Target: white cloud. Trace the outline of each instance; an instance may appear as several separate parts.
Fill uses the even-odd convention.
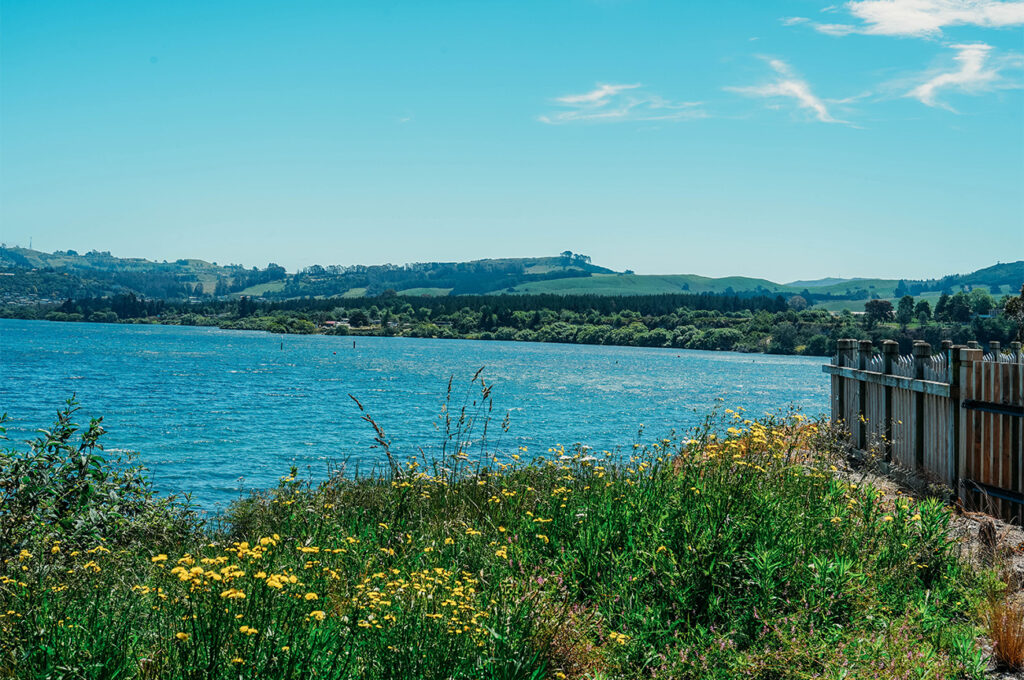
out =
[[[559,124],[581,121],[607,122],[644,121],[676,121],[706,117],[706,113],[700,109],[701,102],[673,102],[642,90],[642,83],[630,84],[600,84],[587,93],[564,95],[553,100],[561,109],[552,113],[539,116],[539,121],[550,124]]]
[[[784,17],[779,21],[785,26],[791,26],[809,22],[810,20],[805,17],[794,16],[792,17]]]
[[[562,104],[575,105],[585,105],[589,104],[598,105],[603,105],[613,97],[626,90],[639,88],[641,84],[621,84],[617,85],[605,84],[600,84],[593,90],[587,93],[575,95],[568,95],[556,98],[556,101]]]
[[[778,77],[773,82],[758,86],[736,87],[728,87],[724,89],[749,96],[771,98],[786,97],[794,99],[799,107],[810,111],[818,121],[829,123],[847,123],[832,116],[823,100],[816,96],[812,91],[808,83],[796,76],[787,63],[778,59],[771,59],[767,61]]]
[[[857,33],[884,35],[925,37],[941,35],[943,29],[950,26],[965,25],[993,28],[1003,28],[1024,25],[1024,1],[1020,0],[854,0],[845,4],[844,8],[863,23],[858,25],[841,23],[815,24],[815,28],[821,32],[834,35]]]
[[[915,98],[929,106],[937,106],[953,110],[950,106],[939,101],[937,97],[941,90],[952,90],[970,94],[976,94],[1004,88],[1021,87],[1018,83],[1009,82],[1002,77],[1001,70],[1008,67],[1019,66],[1019,58],[1015,57],[1001,59],[994,62],[990,57],[992,46],[982,43],[950,45],[957,53],[954,59],[956,69],[927,73],[927,79],[910,90],[905,96]]]

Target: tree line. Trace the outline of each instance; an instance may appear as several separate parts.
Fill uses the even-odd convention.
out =
[[[372,298],[269,301],[245,297],[234,300],[173,301],[144,299],[132,294],[65,300],[61,305],[11,306],[0,308],[0,316],[68,321],[156,323],[204,326],[289,333],[325,333],[621,345],[826,356],[834,351],[836,339],[850,337],[875,341],[896,340],[907,353],[916,339],[937,345],[946,338],[960,345],[970,340],[1010,342],[1024,333],[1024,293],[996,300],[983,290],[941,296],[933,311],[929,302],[904,295],[896,307],[884,300],[869,300],[862,315],[807,308],[801,297],[716,295],[585,296],[521,295],[436,297],[409,297],[390,293]]]

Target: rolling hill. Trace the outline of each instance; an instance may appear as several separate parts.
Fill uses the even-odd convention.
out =
[[[159,262],[138,258],[118,258],[106,252],[57,251],[53,253],[0,246],[0,302],[8,304],[46,303],[71,298],[133,294],[147,298],[174,299],[245,296],[279,300],[302,298],[361,297],[392,293],[410,296],[520,294],[593,295],[610,296],[666,294],[670,293],[804,296],[810,304],[833,310],[862,308],[865,301],[876,298],[893,299],[908,293],[928,300],[942,293],[983,286],[995,295],[1017,291],[1024,280],[1024,261],[1001,263],[969,273],[926,280],[827,278],[782,284],[764,279],[739,276],[715,278],[689,274],[649,275],[619,272],[593,264],[589,257],[569,251],[549,257],[484,259],[467,262],[436,262],[395,265],[312,266],[291,274],[273,262],[264,268],[223,265],[193,258]]]

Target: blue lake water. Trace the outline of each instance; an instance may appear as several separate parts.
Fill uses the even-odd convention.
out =
[[[469,380],[479,368],[494,387],[494,432],[505,413],[510,411],[510,428],[499,444],[506,451],[582,443],[600,450],[632,445],[643,423],[646,441],[695,426],[717,405],[746,408],[754,416],[795,404],[812,416],[827,410],[828,384],[820,369],[823,359],[663,349],[402,338],[357,338],[338,336],[286,336],[205,328],[0,320],[0,410],[10,414],[9,438],[22,440],[49,424],[61,403],[74,392],[82,405],[80,424],[90,416],[104,416],[106,448],[138,451],[158,489],[165,493],[191,492],[198,503],[213,508],[237,497],[240,489],[270,487],[294,465],[313,479],[326,475],[328,461],[345,460],[366,470],[382,462],[371,430],[348,395],[355,395],[386,431],[400,457],[440,442],[435,423],[443,405],[449,376],[456,376],[456,407],[462,404]]]

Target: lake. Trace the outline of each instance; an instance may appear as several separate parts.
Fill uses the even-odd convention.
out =
[[[440,443],[436,425],[450,376],[455,376],[455,408],[462,405],[470,378],[479,369],[494,389],[494,431],[507,411],[511,426],[499,444],[507,452],[524,445],[535,451],[579,442],[600,450],[632,445],[642,424],[648,441],[698,425],[714,407],[744,407],[754,416],[795,404],[811,416],[828,410],[828,383],[820,368],[824,359],[685,350],[482,341],[330,336],[286,336],[195,327],[39,322],[0,319],[0,409],[11,416],[7,435],[16,441],[28,438],[36,428],[48,427],[63,401],[74,393],[82,406],[78,423],[103,415],[107,450],[137,450],[161,493],[190,492],[203,507],[223,506],[245,489],[270,487],[295,464],[303,475],[322,479],[329,461],[346,460],[366,471],[381,464],[382,453],[373,447],[373,432],[348,394],[355,395],[387,433],[400,457]]]

